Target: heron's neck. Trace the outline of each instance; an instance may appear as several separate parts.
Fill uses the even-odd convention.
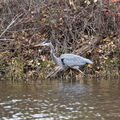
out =
[[[50,44],[51,51],[50,49],[51,56],[54,61],[57,65],[61,66],[61,61],[60,63],[59,58],[56,57],[54,53],[54,48],[52,44]]]

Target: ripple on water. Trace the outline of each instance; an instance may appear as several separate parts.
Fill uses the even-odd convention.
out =
[[[0,101],[0,117],[4,120],[15,120],[32,119],[41,120],[68,119],[81,119],[79,120],[86,119],[99,119],[103,120],[110,119],[108,120],[120,119],[120,105],[119,107],[120,95],[119,93],[120,89],[120,85],[118,81],[115,86],[119,85],[118,87],[114,87],[114,89],[111,89],[113,84],[112,81],[103,81],[101,82],[95,81],[93,82],[88,84],[84,83],[58,83],[50,84],[52,85],[47,84],[44,86],[40,85],[39,88],[41,89],[35,88],[39,85],[35,86],[35,85],[31,87],[28,86],[19,88],[18,85],[15,89],[14,86],[9,90],[11,90],[10,92],[5,90],[6,91],[3,92],[7,94],[3,94],[2,88],[0,91],[1,96]],[[9,86],[7,86],[8,90]]]
[[[4,106],[3,108],[7,109],[12,107],[10,106]]]

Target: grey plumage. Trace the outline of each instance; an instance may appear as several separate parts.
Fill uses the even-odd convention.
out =
[[[60,56],[60,59],[63,59],[63,65],[64,63],[63,67],[66,66],[73,68],[78,68],[82,65],[88,64],[92,64],[93,62],[90,60],[77,55],[71,54],[64,54]]]

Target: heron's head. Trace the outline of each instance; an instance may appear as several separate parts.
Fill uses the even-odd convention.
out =
[[[35,47],[40,46],[49,46],[51,43],[48,41],[43,41],[45,42],[35,45]]]

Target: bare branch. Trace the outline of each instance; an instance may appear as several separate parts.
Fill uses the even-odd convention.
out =
[[[16,15],[11,22],[7,27],[2,33],[0,36],[1,37],[9,28],[11,26],[22,14],[18,15]]]
[[[0,41],[7,40],[5,41],[11,40],[15,40],[13,39],[0,39]]]

